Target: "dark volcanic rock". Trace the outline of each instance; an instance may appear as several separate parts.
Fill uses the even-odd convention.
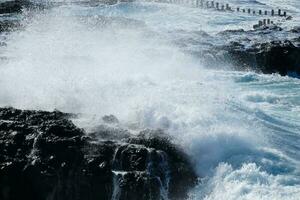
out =
[[[225,63],[239,70],[247,70],[251,69],[259,72],[268,73],[278,73],[282,75],[296,74],[300,75],[300,50],[299,30],[298,26],[290,30],[284,30],[280,27],[274,25],[269,27],[261,27],[255,30],[246,31],[242,29],[236,30],[229,30],[221,32],[215,36],[217,41],[218,39],[224,40],[228,40],[228,43],[224,45],[214,44],[203,51],[198,53],[203,57],[204,62],[213,65],[219,66]],[[287,35],[290,38],[286,39]]]
[[[299,74],[300,74],[300,48],[299,48],[295,46],[291,42],[287,40],[288,41],[275,41],[268,43],[260,44],[256,46],[254,46],[254,50],[258,50],[254,53],[256,53],[256,58],[258,67],[264,72],[267,73],[278,73],[282,75],[286,75],[290,72],[295,72]]]
[[[16,20],[3,20],[5,21],[0,21],[0,33],[3,32],[12,31],[21,26],[20,21]]]
[[[184,164],[185,163],[189,163],[185,154],[173,144],[171,142],[169,138],[164,135],[162,131],[157,131],[145,130],[140,133],[137,137],[133,138],[129,138],[127,141],[131,143],[142,144],[149,148],[153,148],[162,152],[168,152],[166,156],[168,160],[172,164],[168,166],[169,179],[169,198],[174,199],[182,199],[186,198],[186,191],[194,185],[195,181],[195,176],[194,171],[192,167]],[[167,159],[165,158],[159,158],[162,159]],[[157,162],[160,163],[162,162]]]
[[[33,5],[30,1],[24,0],[16,0],[12,1],[12,0],[10,1],[5,1],[1,3],[0,4],[0,14],[13,13],[21,12],[23,8],[27,7],[32,7]]]
[[[227,59],[231,61],[235,66],[242,68],[249,68],[254,69],[260,71],[264,73],[278,73],[282,75],[286,75],[290,72],[295,72],[300,74],[300,48],[296,46],[291,42],[287,40],[288,41],[275,41],[264,43],[259,43],[255,44],[250,47],[246,48],[242,45],[238,43],[233,42],[223,48],[227,54]]]
[[[0,113],[0,199],[7,200],[23,199],[40,200],[74,200],[78,199],[93,200],[119,199],[124,200],[163,199],[167,196],[171,199],[181,199],[186,197],[188,189],[194,186],[197,178],[185,154],[168,139],[161,131],[145,131],[136,136],[129,136],[129,132],[123,131],[124,136],[112,141],[104,132],[111,131],[115,129],[103,129],[100,140],[87,136],[83,130],[76,127],[72,122],[67,119],[73,115],[60,112],[24,111],[11,108],[1,108]]]
[[[0,3],[0,14],[8,13],[21,12],[21,11],[23,7],[22,3],[20,2],[22,1],[7,1]]]
[[[293,28],[290,30],[292,33],[300,33],[300,26],[297,26]]]

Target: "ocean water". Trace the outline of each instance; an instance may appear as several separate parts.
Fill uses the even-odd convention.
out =
[[[185,50],[203,48],[196,41],[202,37],[196,32],[203,31],[213,35],[224,30],[238,28],[250,29],[260,17],[233,13],[222,13],[185,6],[146,2],[120,3],[113,5],[104,5],[92,6],[70,3],[48,10],[34,13],[26,12],[19,17],[23,18],[24,28],[9,34],[0,35],[6,45],[0,47],[0,106],[12,106],[25,109],[61,110],[67,112],[82,113],[82,118],[74,122],[85,129],[101,123],[101,116],[112,113],[120,120],[121,126],[135,132],[145,128],[162,129],[173,137],[175,142],[182,146],[195,165],[195,169],[201,178],[198,185],[190,193],[190,200],[223,200],[267,200],[271,199],[300,200],[300,80],[275,74],[265,75],[247,71],[233,71],[227,65],[217,69],[204,64],[202,58],[191,55]],[[230,0],[235,5],[268,8],[285,7],[294,16],[294,20],[284,23],[284,27],[297,24],[300,6],[298,0],[280,1],[274,0],[270,1]],[[222,44],[228,41],[220,39],[216,43]]]

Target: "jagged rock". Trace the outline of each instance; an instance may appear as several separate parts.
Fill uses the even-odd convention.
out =
[[[227,59],[230,59],[235,66],[242,68],[246,67],[260,71],[264,73],[278,73],[282,75],[286,75],[290,72],[295,72],[300,74],[300,48],[293,45],[293,43],[287,40],[288,41],[275,41],[264,43],[253,44],[250,48],[246,48],[238,43],[231,43],[223,48],[227,54]]]
[[[196,184],[197,177],[186,156],[162,131],[145,131],[136,136],[130,136],[130,133],[125,131],[127,136],[112,140],[104,133],[100,139],[95,136],[89,135],[83,130],[76,127],[69,119],[75,115],[55,111],[51,112],[39,111],[26,111],[10,108],[0,108],[0,199],[7,200],[27,199],[36,200],[70,200],[83,199],[87,200],[112,199],[129,200],[163,199],[167,196],[171,199],[181,199],[187,195],[188,190]],[[114,128],[109,130],[113,132]]]
[[[23,8],[28,7],[30,7],[34,5],[34,4],[29,1],[25,0],[15,0],[13,1],[5,1],[1,3],[0,4],[0,14],[12,13],[16,13],[21,12]]]
[[[219,32],[218,35],[222,35],[235,34],[239,34],[245,32],[245,30],[243,29],[237,29],[233,30],[227,30]]]
[[[232,66],[236,69],[241,70],[252,70],[265,73],[278,73],[282,75],[300,75],[300,44],[299,35],[297,35],[298,28],[296,27],[291,30],[284,30],[280,27],[273,25],[271,26],[266,26],[258,28],[255,30],[246,31],[242,29],[234,30],[229,30],[221,32],[216,36],[216,41],[220,38],[228,40],[228,43],[224,45],[214,44],[206,49],[198,53],[202,58],[204,62],[211,66],[218,66],[223,65],[228,66]],[[289,35],[288,39],[280,37],[285,34]]]
[[[138,136],[133,138],[129,138],[127,141],[131,143],[138,144],[142,144],[149,148],[153,148],[160,151],[164,152],[168,152],[167,155],[169,163],[174,163],[169,166],[169,173],[170,177],[169,188],[169,197],[172,199],[184,199],[187,197],[185,191],[192,187],[195,181],[195,176],[193,168],[190,166],[186,166],[182,163],[188,163],[187,157],[182,150],[178,149],[170,140],[170,138],[165,136],[162,131],[145,130],[141,132]]]
[[[281,26],[273,25],[263,25],[265,26],[260,26],[255,29],[254,31],[264,31],[263,34],[270,33],[273,31],[283,31],[283,28],[279,27]],[[270,32],[265,32],[265,31],[269,31]]]
[[[300,33],[300,26],[297,26],[295,27],[290,30],[290,32],[295,33]]]
[[[265,73],[278,73],[282,75],[291,75],[293,76],[300,73],[300,63],[299,59],[300,55],[300,41],[297,27],[293,27],[292,31],[274,24],[269,26],[263,26],[253,30],[235,29],[237,30],[226,30],[214,35],[202,34],[202,35],[182,30],[176,30],[176,35],[183,35],[183,37],[175,37],[174,42],[187,53],[200,59],[204,66],[210,67],[244,70],[252,70]]]
[[[90,133],[88,134],[94,138],[96,138],[102,140],[122,140],[130,137],[132,135],[126,130],[115,127],[111,127],[106,125],[99,125],[92,129]]]
[[[22,5],[21,1],[7,1],[0,3],[0,14],[8,13],[21,12],[23,6]]]
[[[262,44],[253,47],[257,50],[256,57],[257,63],[261,70],[266,73],[278,73],[282,75],[286,75],[290,72],[295,72],[299,74],[300,74],[300,48],[299,48],[295,46],[291,42],[287,40],[288,41],[274,41],[270,43]]]
[[[105,115],[107,116],[103,116],[102,118],[104,122],[111,124],[115,124],[119,123],[119,120],[113,115]]]
[[[0,32],[3,32],[12,31],[21,26],[20,21],[14,20],[2,20],[4,21],[0,21]]]
[[[126,199],[130,200],[149,199],[164,199],[162,198],[161,197],[161,191],[157,188],[160,188],[156,186],[158,186],[162,183],[160,181],[157,177],[153,177],[149,176],[144,172],[138,172],[136,173],[130,172],[123,174],[116,174],[115,180],[118,186],[120,187],[115,190],[119,190],[119,193],[114,195],[112,199],[126,200]]]

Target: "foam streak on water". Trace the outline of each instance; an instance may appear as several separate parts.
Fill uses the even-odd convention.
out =
[[[300,200],[300,80],[274,75],[261,75],[247,72],[217,71],[209,69],[209,66],[202,66],[201,59],[197,59],[184,52],[180,47],[172,42],[175,36],[183,40],[190,37],[190,31],[204,30],[213,33],[227,28],[250,27],[245,19],[255,22],[257,18],[237,16],[233,21],[231,15],[225,14],[223,18],[215,18],[210,16],[208,11],[173,5],[150,3],[123,3],[115,5],[92,7],[70,4],[31,15],[25,21],[25,29],[7,35],[7,46],[2,46],[0,50],[2,59],[0,65],[0,106],[13,106],[19,108],[52,110],[56,108],[66,112],[86,113],[84,127],[99,124],[98,118],[107,114],[114,114],[125,128],[133,129],[154,128],[161,128],[173,136],[178,144],[183,146],[195,164],[198,174],[203,178],[197,187],[192,190],[190,199],[283,199]],[[180,29],[187,33],[178,35]],[[295,3],[285,4],[292,7]],[[113,17],[108,19],[102,16]]]

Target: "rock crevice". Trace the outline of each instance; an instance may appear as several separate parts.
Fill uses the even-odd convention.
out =
[[[117,199],[121,200],[162,199],[185,199],[189,190],[197,183],[197,177],[185,153],[172,143],[163,132],[146,130],[135,136],[129,136],[127,131],[125,137],[111,138],[102,132],[117,131],[102,128],[92,134],[87,135],[84,130],[78,128],[68,119],[73,115],[57,111],[53,112],[19,110],[11,108],[0,108],[0,199],[6,200],[25,199],[40,200],[44,199],[51,200],[74,200],[78,199],[93,200]]]

